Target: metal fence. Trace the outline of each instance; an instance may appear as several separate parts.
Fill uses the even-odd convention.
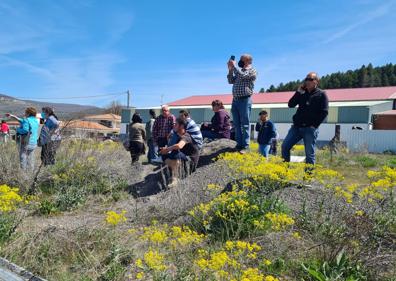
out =
[[[388,151],[396,152],[396,130],[350,130],[344,133],[342,138],[346,141],[348,149],[353,152],[359,152],[382,153]]]

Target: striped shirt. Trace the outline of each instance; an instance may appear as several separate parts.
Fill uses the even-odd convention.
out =
[[[187,126],[186,131],[191,137],[194,144],[200,149],[202,148],[203,144],[203,137],[201,131],[199,127],[195,122],[195,121],[190,118],[187,118]],[[170,138],[170,140],[168,144],[170,146],[176,144],[179,140],[179,138],[175,130],[172,130],[172,134]]]
[[[193,140],[194,143],[200,148],[202,147],[203,143],[203,137],[201,131],[199,127],[195,122],[195,121],[190,118],[188,118],[187,121],[187,126],[186,130]]]
[[[253,94],[254,84],[257,76],[257,72],[253,67],[243,68],[234,67],[232,72],[228,73],[227,77],[229,84],[233,84],[232,92],[234,98],[238,99],[251,96]]]

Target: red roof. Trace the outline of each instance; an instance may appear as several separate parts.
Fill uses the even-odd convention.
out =
[[[341,89],[336,89],[326,90],[328,97],[331,102],[354,101],[366,101],[389,100],[396,99],[396,86],[391,87],[381,87],[363,88]],[[209,105],[213,100],[217,99],[221,100],[225,104],[232,104],[232,94],[223,94],[221,95],[200,95],[192,96],[169,103],[170,106],[190,106]],[[258,104],[287,103],[294,93],[295,92],[277,92],[273,93],[253,94],[253,103]]]

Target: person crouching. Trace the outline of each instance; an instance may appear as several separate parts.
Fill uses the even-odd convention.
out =
[[[199,157],[199,148],[194,142],[191,136],[186,132],[187,126],[187,121],[181,118],[177,118],[174,130],[177,134],[178,138],[177,142],[173,145],[168,147],[164,147],[160,148],[160,152],[166,165],[170,168],[172,175],[170,184],[167,186],[172,187],[176,185],[180,176],[180,171],[182,167],[181,163],[188,161],[193,161],[194,165],[197,165]]]

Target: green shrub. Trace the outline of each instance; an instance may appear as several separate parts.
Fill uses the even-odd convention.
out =
[[[51,200],[47,199],[43,199],[39,204],[38,208],[38,212],[43,215],[50,215],[58,212],[59,211],[56,204]]]
[[[12,214],[4,213],[0,213],[0,245],[8,241],[10,238],[16,227],[17,223],[14,215]]]
[[[396,168],[396,157],[389,159],[387,163],[387,166],[394,168]]]
[[[357,281],[362,281],[367,280],[367,276],[362,268],[359,264],[351,262],[351,261],[343,250],[336,256],[335,260],[329,261],[312,261],[308,263],[302,265],[303,270],[305,271],[308,276],[304,277],[303,280],[320,281],[332,281],[336,280]]]
[[[188,213],[193,218],[192,222],[193,228],[199,232],[211,235],[213,239],[224,241],[236,239],[241,239],[253,236],[258,233],[262,233],[268,230],[272,227],[276,228],[270,218],[265,217],[270,213],[275,214],[282,213],[291,223],[295,222],[285,214],[285,208],[281,201],[276,198],[259,196],[259,197],[250,195],[247,191],[240,190],[221,194],[207,204],[200,204]]]
[[[363,155],[356,158],[356,159],[360,165],[364,167],[365,168],[369,168],[376,167],[378,165],[378,161],[376,159],[366,155]]]

